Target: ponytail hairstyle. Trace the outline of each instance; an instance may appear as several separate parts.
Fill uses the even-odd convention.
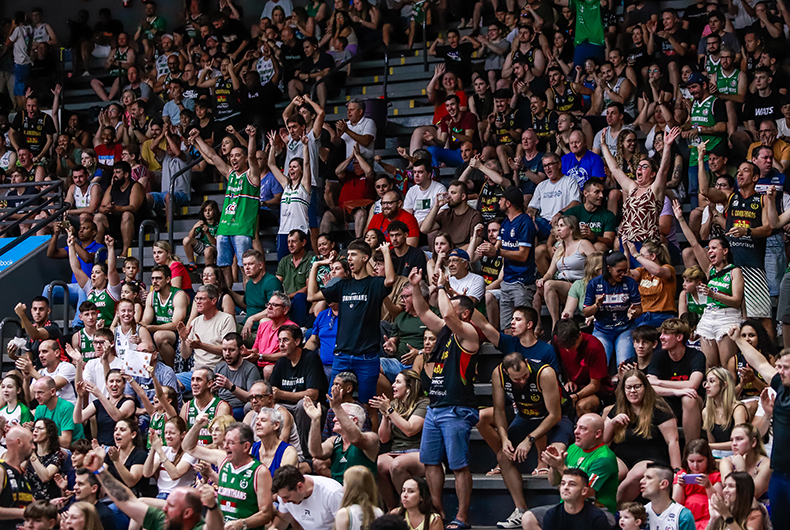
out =
[[[615,250],[609,250],[604,255],[604,261],[602,269],[602,273],[603,279],[607,281],[611,279],[611,274],[609,269],[616,266],[623,261],[628,262],[628,259],[623,252]]]

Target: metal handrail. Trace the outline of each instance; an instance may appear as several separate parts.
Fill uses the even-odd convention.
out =
[[[54,307],[53,293],[54,287],[59,286],[64,290],[64,300],[63,305],[64,309],[63,314],[63,328],[64,332],[68,332],[70,328],[69,321],[70,321],[69,317],[70,297],[69,285],[65,282],[61,280],[54,280],[47,285],[47,296],[51,308]]]
[[[427,34],[427,17],[428,11],[427,8],[423,16],[422,29],[423,33],[422,38],[423,36],[423,45],[422,49],[423,57],[423,63],[424,71],[427,72],[429,71],[428,61],[427,44],[428,39]]]
[[[378,47],[385,46],[385,69],[384,84],[386,89],[387,78],[389,70],[388,63],[388,56],[386,48],[382,39],[375,42],[370,44],[349,58],[343,61],[330,70],[326,75],[316,81],[313,85],[310,95],[311,99],[315,100],[318,86],[326,81],[332,76],[350,64],[362,58],[369,52],[378,48]],[[385,100],[387,97],[386,90],[383,95]]]
[[[167,201],[167,215],[168,237],[170,248],[174,250],[174,231],[173,222],[174,212],[173,207],[174,187],[177,178],[187,171],[189,171],[204,160],[200,155],[192,161],[186,166],[177,172],[170,178],[169,193],[169,201]],[[140,262],[142,268],[142,236],[140,239]],[[157,228],[157,240],[158,238],[158,226]]]
[[[140,269],[143,270],[144,256],[144,248],[146,227],[152,227],[155,238],[158,242],[160,233],[158,224],[154,221],[149,219],[141,222],[138,232],[138,257]]]
[[[72,206],[68,203],[64,203],[60,208],[46,218],[39,221],[32,226],[26,232],[15,238],[8,244],[0,248],[0,256],[14,248],[30,237],[35,235],[39,231],[55,220],[62,217]]]
[[[32,213],[37,213],[44,209],[45,205],[52,201],[52,198],[63,199],[62,189],[60,194],[56,196],[50,196],[44,205],[33,205],[34,202],[55,191],[59,188],[63,188],[63,182],[59,179],[49,184],[43,185],[39,182],[29,182],[13,184],[0,184],[0,190],[6,189],[38,187],[45,186],[37,194],[29,196],[20,204],[11,209],[5,208],[0,209],[0,222],[4,221],[9,217],[18,213],[24,210],[28,214],[25,218],[18,220],[18,222],[0,230],[1,236],[11,228],[17,226],[20,222],[25,220]],[[35,206],[31,210],[25,209],[29,206]],[[58,207],[62,205],[62,202],[58,202]]]

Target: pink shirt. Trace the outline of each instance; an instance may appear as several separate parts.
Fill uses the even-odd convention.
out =
[[[279,328],[273,328],[274,324],[272,320],[267,320],[260,323],[257,332],[256,338],[252,349],[264,354],[272,354],[279,351],[279,344],[277,332]],[[258,359],[258,366],[274,365],[273,362],[259,360]],[[287,320],[281,325],[296,325],[293,321]]]

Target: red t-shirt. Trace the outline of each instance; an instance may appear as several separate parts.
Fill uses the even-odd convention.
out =
[[[460,142],[455,139],[455,134],[463,134],[468,130],[473,130],[472,138],[472,142],[475,148],[480,148],[479,141],[477,141],[477,118],[470,112],[460,112],[458,121],[453,121],[449,114],[442,118],[438,125],[440,132],[450,134],[451,138],[449,149],[456,149],[460,148]]]
[[[443,98],[442,101],[437,103],[435,106],[435,110],[434,114],[433,123],[438,125],[438,123],[448,114],[444,100]],[[459,107],[464,107],[468,108],[468,98],[466,94],[462,89],[454,93],[459,97],[460,103]]]
[[[345,178],[339,196],[339,205],[344,208],[347,203],[352,207],[361,207],[371,204],[376,196],[374,186],[374,180],[358,176],[352,171],[346,171]]]
[[[555,346],[555,350],[559,355],[567,381],[574,382],[579,390],[589,384],[592,379],[599,379],[601,383],[600,392],[606,394],[611,393],[613,389],[608,371],[605,349],[598,339],[588,333],[581,333],[581,342],[576,352]]]
[[[184,290],[192,289],[192,285],[189,273],[184,265],[177,261],[173,261],[170,266],[171,274],[171,278],[182,277],[181,289]]]
[[[709,502],[705,488],[698,484],[694,483],[684,485],[685,500],[684,506],[690,510],[694,516],[696,529],[701,530],[705,529],[711,518],[709,510]],[[707,476],[713,485],[722,481],[719,471],[714,471]],[[673,483],[677,484],[679,474],[676,474]],[[686,474],[683,470],[681,473]]]
[[[394,220],[403,221],[408,226],[408,232],[407,237],[419,237],[420,233],[419,224],[414,216],[404,210],[401,210]],[[383,213],[377,213],[371,220],[368,229],[378,229],[383,232],[389,242],[389,238],[387,229],[391,221],[385,217]]]
[[[108,145],[102,144],[98,145],[95,149],[99,163],[111,167],[117,162],[121,161],[123,148],[119,142],[115,144]]]

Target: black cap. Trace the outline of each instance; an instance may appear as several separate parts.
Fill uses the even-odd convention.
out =
[[[709,154],[713,154],[720,157],[728,157],[728,150],[726,142],[721,142],[707,151]]]
[[[519,188],[514,186],[510,186],[503,192],[503,197],[510,202],[519,209],[523,209],[524,201],[523,192]]]

